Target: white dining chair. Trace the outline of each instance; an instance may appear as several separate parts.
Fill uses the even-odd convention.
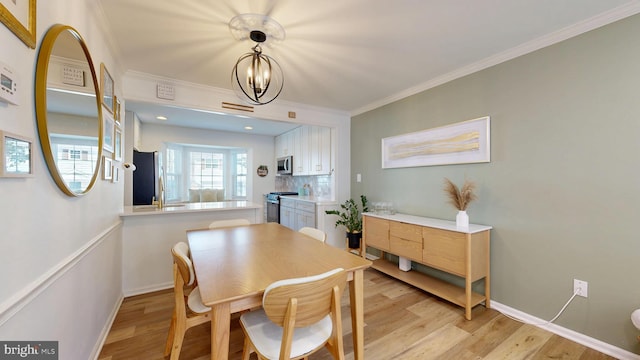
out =
[[[322,242],[325,242],[327,236],[325,232],[321,230],[315,228],[309,227],[303,227],[298,231]]]
[[[191,260],[189,256],[189,247],[187,243],[183,242],[179,242],[173,247],[171,251],[174,262],[173,268],[174,286],[174,310],[165,347],[165,351],[164,356],[171,355],[170,360],[178,360],[186,331],[190,328],[210,321],[211,308],[204,305],[202,302],[199,289],[196,284],[196,279],[195,274]]]
[[[209,224],[209,229],[224,227],[241,226],[250,225],[250,224],[249,220],[245,219],[229,219],[227,220],[218,220],[214,221]]]
[[[242,360],[248,360],[251,352],[256,352],[259,360],[294,359],[304,358],[325,346],[335,359],[344,359],[344,351],[340,302],[341,295],[346,285],[347,275],[343,269],[339,268],[319,275],[277,281],[268,286],[265,290],[261,309],[245,313],[240,318],[240,323],[245,335],[245,340]]]

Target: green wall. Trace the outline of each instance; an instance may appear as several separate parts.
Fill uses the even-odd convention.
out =
[[[352,198],[364,193],[373,201],[393,201],[400,213],[455,220],[456,210],[448,204],[443,191],[443,178],[447,177],[460,185],[467,177],[477,183],[479,199],[468,208],[471,223],[492,225],[492,300],[546,320],[552,318],[573,293],[573,278],[589,281],[589,298],[575,298],[556,324],[632,352],[640,353],[636,330],[630,320],[630,313],[640,305],[640,168],[640,16],[634,16],[610,25],[467,76],[352,118],[351,141]],[[491,115],[491,163],[381,169],[381,142],[382,138]],[[362,182],[356,182],[356,174],[362,174]]]

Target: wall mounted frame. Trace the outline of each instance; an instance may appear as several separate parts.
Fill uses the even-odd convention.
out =
[[[454,164],[490,162],[490,116],[484,117],[435,128],[386,138],[382,138],[382,168],[393,168],[427,166]]]
[[[108,112],[103,112],[103,150],[113,153],[114,151],[114,145],[115,125],[114,120]]]
[[[0,21],[9,29],[21,40],[29,47],[35,49],[36,45],[36,0],[19,1],[17,2],[9,0],[0,0]]]
[[[103,62],[101,64],[100,87],[101,98],[102,103],[107,110],[112,114],[114,113],[114,81]]]
[[[28,138],[2,131],[0,131],[0,177],[29,177],[33,176],[33,140]]]
[[[106,156],[103,156],[102,162],[103,168],[102,176],[103,180],[107,180],[111,181],[113,176],[113,164],[112,159]]]
[[[116,161],[122,161],[123,148],[122,137],[122,131],[116,124],[115,128],[114,137],[114,142],[113,159]]]

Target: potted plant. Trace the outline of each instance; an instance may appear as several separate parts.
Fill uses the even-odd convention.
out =
[[[348,248],[359,248],[362,235],[362,213],[368,211],[368,201],[365,195],[360,195],[360,201],[361,205],[358,205],[355,200],[351,199],[347,200],[344,204],[340,205],[341,210],[326,210],[325,213],[331,215],[336,215],[340,218],[336,221],[335,226],[343,225],[346,229],[346,236],[348,240]]]

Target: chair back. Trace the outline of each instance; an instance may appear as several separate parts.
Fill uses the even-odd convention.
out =
[[[298,231],[322,242],[325,242],[327,236],[325,232],[321,230],[315,228],[309,227],[303,227]]]
[[[273,283],[266,288],[263,297],[263,308],[268,318],[277,325],[285,327],[291,325],[296,328],[305,327],[318,322],[332,312],[335,307],[339,307],[340,296],[346,285],[347,274],[341,267],[322,274],[313,276],[282,280]],[[285,324],[287,319],[293,317],[295,324]]]
[[[185,285],[190,286],[194,285],[195,281],[195,275],[192,262],[189,255],[189,247],[187,243],[183,242],[179,242],[173,247],[171,251],[175,266],[176,266],[181,277]]]
[[[211,229],[223,227],[242,226],[246,225],[250,225],[250,224],[249,220],[245,219],[229,219],[227,220],[219,220],[211,222],[209,226],[209,229]]]

